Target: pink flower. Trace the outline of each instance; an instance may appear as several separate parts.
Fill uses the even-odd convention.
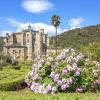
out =
[[[56,76],[54,79],[54,82],[58,82],[59,80],[58,76],[57,78]]]
[[[69,67],[67,68],[69,72],[74,70],[73,69],[71,66],[67,66]]]
[[[67,80],[67,84],[72,84],[73,82],[73,80],[71,78]]]
[[[33,80],[37,80],[39,76],[38,75],[39,74],[34,75],[32,78]]]
[[[66,90],[66,84],[65,84],[61,86],[62,91],[63,90]]]
[[[73,79],[70,78],[69,81],[70,85],[71,84],[73,83]]]
[[[62,83],[64,84],[68,81],[66,79],[62,79]]]
[[[69,89],[69,85],[67,84],[63,84],[61,87],[61,88],[64,92],[68,87]]]
[[[76,71],[75,74],[75,76],[80,76],[80,71]]]
[[[83,88],[80,87],[76,89],[76,92],[82,93],[83,92]]]
[[[62,81],[60,80],[56,83],[61,86],[62,85]]]
[[[81,72],[81,69],[77,67],[75,70]]]
[[[52,86],[51,85],[47,85],[47,91],[50,92],[52,91]]]
[[[52,87],[52,93],[57,92],[57,88],[56,87]]]
[[[100,83],[100,79],[98,79],[94,82],[97,82],[95,83],[99,85]]]
[[[62,74],[67,74],[68,72],[67,68],[66,70],[65,68],[62,72]]]
[[[50,77],[53,78],[54,78],[54,72],[51,72]]]
[[[54,74],[56,75],[53,77],[58,78],[61,76],[59,74]]]

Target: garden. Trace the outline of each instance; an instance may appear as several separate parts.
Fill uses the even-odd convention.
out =
[[[80,93],[87,92],[98,92],[100,89],[100,63],[96,61],[91,61],[91,60],[86,58],[82,53],[77,52],[73,49],[72,48],[70,49],[64,49],[56,58],[55,56],[51,54],[52,55],[47,55],[46,57],[42,58],[42,57],[37,59],[33,65],[32,69],[25,78],[25,81],[30,88],[33,92],[46,94],[48,93],[65,92],[76,92]]]
[[[31,63],[27,63],[27,64],[22,62],[22,63],[15,64],[15,65],[8,63],[4,64],[1,66],[0,67],[0,91],[6,91],[17,90],[21,89],[25,87],[24,80],[24,78],[27,72],[31,69],[31,65],[33,65]]]
[[[34,60],[34,62],[22,62],[17,64],[16,66],[11,64],[8,64],[1,69],[0,72],[0,100],[68,100],[100,100],[100,64],[98,61],[94,61],[90,59],[87,59],[87,57],[81,53],[76,50],[72,48],[68,49],[65,49],[60,53],[56,56],[52,53],[49,54],[44,57],[39,57]]]

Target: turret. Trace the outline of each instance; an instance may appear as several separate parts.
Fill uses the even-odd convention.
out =
[[[41,28],[36,34],[36,38],[35,41],[36,39],[35,44],[35,55],[36,57],[42,54],[42,35],[44,32],[43,28],[42,30]]]
[[[28,31],[26,33],[26,45],[28,49],[28,60],[32,60],[32,55],[33,51],[32,48],[32,30],[30,24],[28,27]]]
[[[4,40],[5,44],[8,45],[9,39],[9,33],[6,33],[6,36]]]
[[[29,23],[28,28],[29,29],[31,29],[31,25]]]

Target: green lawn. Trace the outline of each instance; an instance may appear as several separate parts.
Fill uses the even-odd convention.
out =
[[[100,93],[85,93],[81,94],[75,93],[64,93],[50,94],[40,94],[34,93],[30,91],[26,90],[22,90],[24,91],[19,91],[15,92],[11,91],[12,92],[2,92],[1,90],[0,95],[0,100],[100,100]]]
[[[3,70],[0,70],[0,100],[100,100],[100,93],[85,93],[81,94],[75,93],[65,93],[49,94],[40,94],[34,93],[29,90],[26,89],[18,91],[5,91],[10,89],[8,88],[10,88],[14,85],[17,85],[24,80],[24,78],[28,71],[30,70],[31,66],[25,65],[20,65],[22,66],[20,70],[16,70],[14,69],[10,66],[4,67]]]
[[[26,74],[27,74],[30,69],[30,66],[25,66],[20,68],[22,69],[18,70],[17,70],[11,67],[13,66],[9,65],[5,67],[3,67],[3,70],[0,70],[0,90],[10,90],[11,87],[16,85],[22,83]]]
[[[20,78],[18,77],[23,78],[24,78],[26,73],[27,73],[27,69],[22,70],[24,69],[20,70],[10,69],[2,69],[4,70],[0,71],[0,83],[5,83],[6,81],[6,83],[18,80]]]

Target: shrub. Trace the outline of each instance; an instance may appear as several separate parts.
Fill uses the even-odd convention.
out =
[[[14,67],[15,66],[18,64],[18,61],[14,59],[12,59],[11,63]]]
[[[14,69],[19,70],[22,68],[19,66],[13,66]]]
[[[3,68],[3,67],[0,63],[0,70],[4,69]]]
[[[78,52],[76,53],[74,49],[66,49],[68,50],[63,50],[61,54],[56,57],[54,56],[47,55],[46,57],[37,59],[35,64],[33,64],[33,68],[32,69],[25,78],[25,81],[32,91],[42,93],[52,93],[60,91],[67,92],[78,92],[83,93],[81,92],[91,91],[95,92],[100,90],[100,63],[96,61],[92,61],[88,59],[86,59],[84,55],[82,53]]]
[[[8,55],[4,57],[5,63],[7,63],[11,64],[11,60],[12,62],[11,57],[12,56]]]
[[[15,81],[7,83],[6,82],[4,83],[0,83],[0,90],[3,91],[11,91],[18,90],[22,89],[26,87],[26,82],[25,84],[23,79],[20,79]]]

